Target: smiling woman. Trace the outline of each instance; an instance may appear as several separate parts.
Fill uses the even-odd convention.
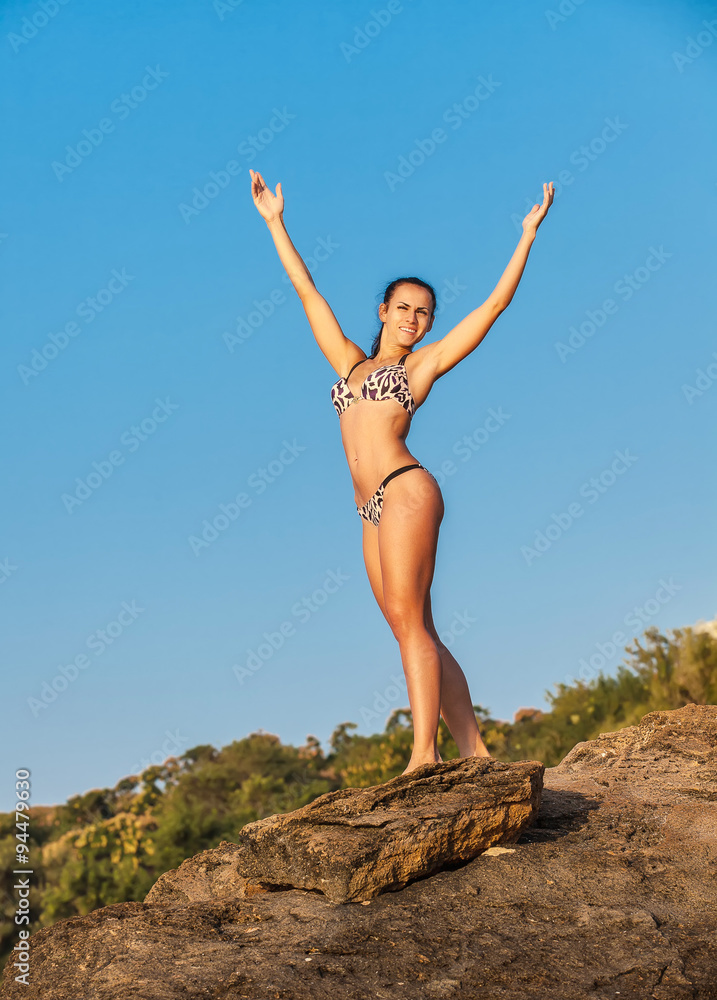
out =
[[[439,341],[417,347],[433,326],[437,298],[431,285],[416,277],[397,278],[388,285],[377,313],[381,324],[369,355],[345,336],[328,303],[317,290],[309,270],[291,242],[283,222],[284,201],[280,183],[272,194],[259,173],[251,170],[253,203],[266,221],[287,274],[299,296],[318,345],[339,376],[330,393],[340,423],[342,440],[352,477],[357,508],[363,523],[363,555],[373,594],[399,645],[413,719],[414,745],[404,775],[422,765],[441,761],[436,740],[440,715],[445,721],[462,756],[490,756],[481,736],[464,672],[435,631],[430,596],[440,524],[445,510],[438,480],[408,451],[406,440],[414,413],[426,399],[434,382],[475,350],[514,295],[538,229],[554,198],[553,183],[543,185],[543,204],[535,204],[523,221],[523,232],[515,252],[491,295]]]

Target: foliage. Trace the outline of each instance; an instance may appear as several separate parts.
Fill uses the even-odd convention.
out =
[[[637,638],[627,649],[628,659],[612,676],[600,674],[590,682],[578,681],[572,685],[558,684],[555,691],[546,695],[552,711],[533,715],[512,724],[491,724],[484,737],[493,754],[503,760],[533,759],[542,760],[549,766],[555,765],[579,742],[595,738],[599,733],[614,731],[636,723],[650,711],[675,709],[690,703],[713,704],[717,702],[717,632],[713,627],[674,629],[670,635],[662,635],[654,626],[645,632],[642,642]]]

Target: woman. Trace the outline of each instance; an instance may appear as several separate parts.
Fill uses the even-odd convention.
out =
[[[331,392],[354,485],[356,506],[362,519],[364,559],[372,591],[399,644],[413,721],[414,743],[405,774],[426,763],[441,762],[436,739],[441,714],[462,756],[490,756],[480,734],[465,675],[438,635],[432,617],[430,594],[440,524],[445,510],[437,480],[410,453],[405,443],[414,411],[425,401],[434,382],[474,351],[514,296],[539,226],[554,199],[553,183],[543,185],[543,205],[535,204],[523,222],[523,234],[508,265],[489,298],[438,341],[417,347],[432,327],[436,305],[435,290],[419,278],[403,278],[389,283],[378,311],[382,325],[369,355],[346,337],[290,239],[283,223],[284,201],[280,182],[273,194],[257,171],[250,170],[254,203],[267,224],[282,263],[302,303],[318,345],[339,377]]]

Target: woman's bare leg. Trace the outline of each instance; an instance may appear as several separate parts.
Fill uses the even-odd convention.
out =
[[[460,757],[473,756],[491,756],[481,736],[473,707],[468,685],[464,672],[450,651],[441,640],[433,623],[430,592],[427,596],[425,615],[426,625],[436,644],[442,665],[441,714],[457,746]]]
[[[399,645],[413,720],[414,740],[411,757],[404,774],[425,763],[441,761],[437,741],[441,701],[442,665],[436,644],[426,625],[424,610],[433,575],[439,527],[443,514],[443,500],[438,486],[428,473],[420,469],[414,469],[390,481],[385,488],[383,509],[378,531],[378,545],[385,614]]]
[[[439,637],[433,621],[429,590],[426,594],[424,609],[424,625],[433,639],[441,662],[441,681],[440,712],[457,746],[460,756],[490,756],[479,731],[465,675],[456,660]],[[379,545],[379,529],[363,520],[363,554],[370,585],[375,598],[385,618],[389,620],[385,604]],[[441,760],[436,748],[436,752],[431,759]],[[386,523],[382,516],[381,525]],[[433,563],[436,557],[433,550]]]

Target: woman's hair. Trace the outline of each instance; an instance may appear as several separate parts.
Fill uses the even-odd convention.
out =
[[[382,300],[384,304],[388,305],[394,293],[399,286],[403,284],[408,284],[421,287],[429,291],[432,297],[432,312],[435,312],[437,300],[435,291],[433,287],[422,279],[415,277],[402,277],[394,280],[389,283],[385,289]],[[380,348],[381,336],[383,328],[383,323],[380,329],[376,335],[373,342],[369,358],[375,358]]]

